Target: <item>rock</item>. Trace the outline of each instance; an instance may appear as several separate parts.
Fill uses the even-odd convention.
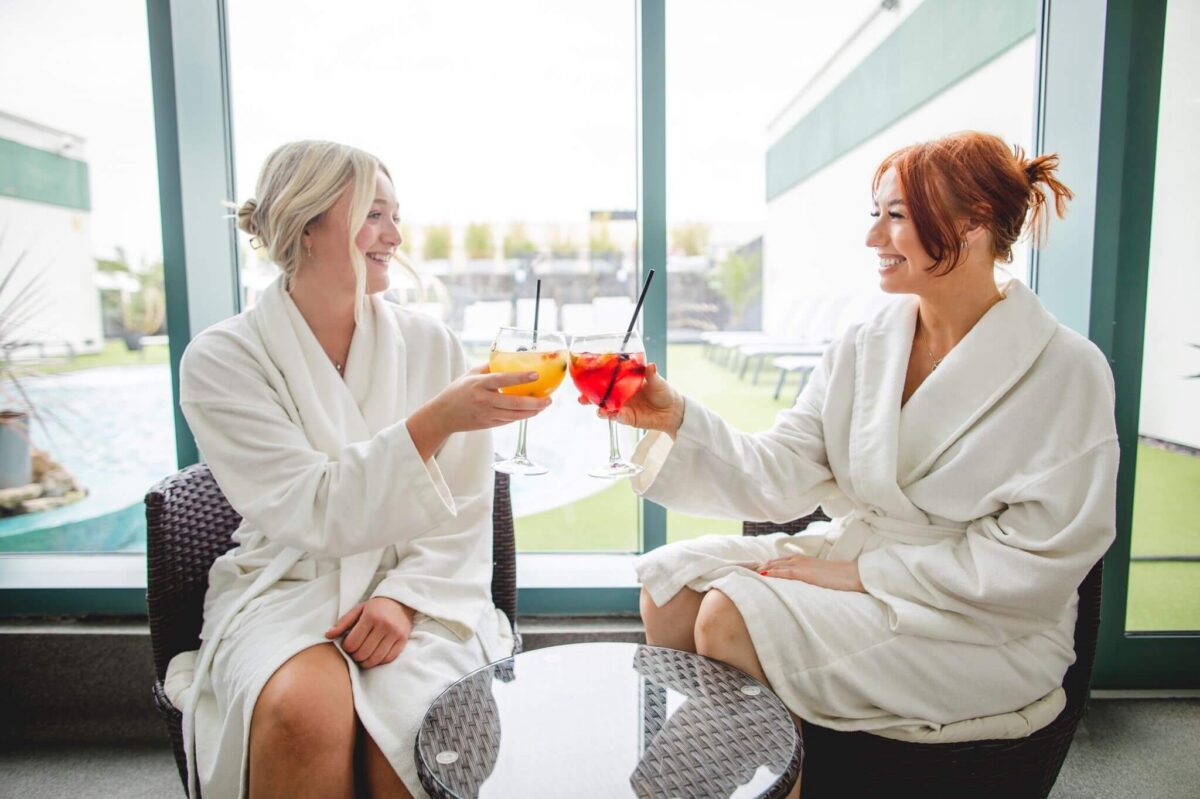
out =
[[[27,485],[4,489],[0,489],[0,507],[9,510],[16,510],[25,502],[30,501],[42,496],[44,488],[38,483],[32,483]]]

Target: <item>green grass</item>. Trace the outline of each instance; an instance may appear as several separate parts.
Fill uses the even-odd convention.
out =
[[[1200,631],[1200,563],[1136,563],[1131,563],[1126,621],[1126,629],[1132,631]]]
[[[1143,445],[1138,450],[1132,549],[1134,555],[1200,555],[1200,458]],[[627,481],[620,481],[607,489],[575,504],[516,520],[518,548],[523,551],[635,551],[637,547],[637,506]],[[703,359],[699,346],[678,345],[670,347],[668,376],[672,384],[743,430],[756,431],[770,427],[777,412],[790,404],[795,395],[795,379],[789,380],[780,400],[772,399],[777,373],[765,368],[758,387],[737,378],[737,373]],[[1200,563],[1132,563],[1126,627],[1131,630],[1200,630]],[[740,522],[693,517],[668,511],[668,541],[679,541],[707,534],[740,534]]]
[[[58,374],[100,367],[166,364],[170,360],[167,346],[152,346],[144,348],[141,352],[130,352],[121,340],[110,339],[105,341],[102,349],[99,353],[80,355],[70,360],[62,360],[56,359],[42,363],[30,363],[29,372],[41,375]]]
[[[1171,555],[1200,555],[1200,457],[1139,444],[1135,487],[1132,550],[1134,556]]]
[[[1139,444],[1135,488],[1131,549],[1133,556],[1200,555],[1200,457]],[[1135,631],[1200,630],[1200,562],[1132,562],[1130,566],[1129,590],[1127,604],[1126,629]]]

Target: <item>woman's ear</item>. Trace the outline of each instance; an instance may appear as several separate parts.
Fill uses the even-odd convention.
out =
[[[962,237],[963,242],[966,247],[972,247],[984,240],[990,235],[988,230],[984,224],[975,224],[967,227],[963,232]]]

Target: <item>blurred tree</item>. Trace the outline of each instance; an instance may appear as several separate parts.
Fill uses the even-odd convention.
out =
[[[761,269],[761,251],[750,254],[731,253],[717,268],[717,277],[721,292],[729,303],[734,324],[740,323],[743,314],[749,305],[761,295],[762,288]]]
[[[688,256],[697,256],[707,254],[710,235],[710,225],[697,222],[678,226],[672,229],[671,234],[673,250]]]
[[[510,228],[503,241],[503,254],[506,259],[530,259],[536,254],[536,247],[527,235],[523,224],[515,223]]]
[[[442,260],[449,259],[451,252],[451,232],[449,227],[444,225],[426,227],[424,231],[424,241],[423,256],[425,260]]]
[[[491,226],[485,223],[471,223],[466,227],[464,245],[468,259],[475,260],[487,260],[492,258],[495,251],[495,245]]]

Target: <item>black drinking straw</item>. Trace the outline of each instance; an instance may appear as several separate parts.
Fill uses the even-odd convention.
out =
[[[533,347],[536,348],[539,321],[540,299],[541,279],[537,279],[535,291],[535,307],[533,325]]]
[[[620,352],[624,352],[626,346],[631,335],[648,290],[655,273],[655,269],[650,269],[648,273],[636,305],[626,334],[621,345]]]
[[[627,345],[655,272],[653,268],[648,273],[635,308],[632,318],[618,353],[623,354]],[[614,389],[617,379],[620,374],[620,366],[618,362],[614,367],[612,378],[599,404],[600,409],[605,407]],[[627,356],[620,359],[627,360]]]

